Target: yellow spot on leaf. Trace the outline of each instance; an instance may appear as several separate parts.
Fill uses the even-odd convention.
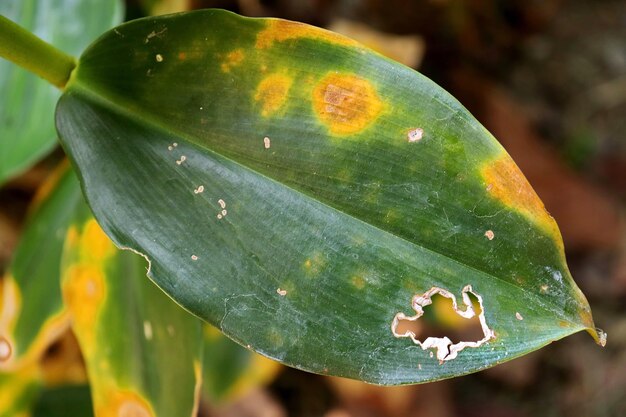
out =
[[[257,87],[254,98],[256,102],[260,103],[261,107],[261,114],[265,117],[273,115],[282,107],[286,100],[293,81],[293,79],[283,74],[272,74],[262,80]]]
[[[303,265],[305,272],[309,275],[318,275],[323,269],[326,265],[326,261],[321,253],[314,253],[310,258],[306,259]]]
[[[506,153],[494,161],[491,161],[482,168],[481,175],[486,183],[488,193],[494,198],[498,200],[506,206],[518,212],[549,234],[562,252],[562,239],[556,223],[546,210],[544,205],[515,163]]]
[[[104,404],[100,406],[96,405],[96,415],[99,417],[154,417],[155,415],[148,401],[147,401],[135,392],[129,391],[116,390],[109,393],[104,400]]]
[[[239,65],[244,60],[245,56],[243,49],[237,49],[230,52],[226,55],[226,59],[221,65],[221,70],[226,73],[230,72],[232,68]]]
[[[269,21],[265,29],[258,33],[256,43],[256,47],[260,49],[270,48],[276,42],[283,42],[289,40],[294,40],[303,38],[307,39],[320,40],[332,44],[348,46],[361,46],[356,41],[327,30],[322,29],[312,26],[297,22],[287,21],[279,19],[274,19]]]
[[[364,129],[376,119],[382,110],[382,103],[371,83],[366,80],[353,75],[330,73],[318,83],[313,92],[313,107],[318,117],[327,127],[332,134],[339,135],[347,135],[356,133]]]
[[[89,264],[78,264],[68,268],[64,279],[62,288],[65,303],[68,307],[73,320],[74,328],[87,355],[91,354],[95,341],[95,328],[97,316],[106,295],[105,281],[102,270],[97,266]]]
[[[113,255],[116,249],[112,242],[100,227],[98,223],[93,219],[89,219],[85,225],[80,240],[80,256],[82,261],[97,262],[101,262]]]
[[[358,289],[363,289],[365,286],[365,281],[363,277],[359,275],[355,275],[357,276],[353,276],[351,280],[353,286],[357,288]]]

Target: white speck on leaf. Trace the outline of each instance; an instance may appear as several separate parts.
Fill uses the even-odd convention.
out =
[[[176,161],[177,166],[178,165],[182,165],[181,164],[186,161],[186,156],[182,155],[179,160]]]
[[[152,340],[153,335],[151,323],[148,321],[144,321],[143,324],[144,335],[147,341],[148,340]]]
[[[156,54],[155,57],[156,62],[163,62],[164,59],[162,55],[160,54]]]
[[[224,200],[219,198],[218,203],[223,210],[226,206],[226,204]]]
[[[195,189],[194,190],[194,194],[198,194],[203,192],[204,191],[204,187],[205,186],[201,185]]]
[[[194,261],[198,260],[198,256],[197,256],[194,254],[195,255],[191,255],[191,259]]]
[[[279,288],[277,288],[276,292],[281,296],[285,296],[287,293],[287,291],[283,289]]]
[[[423,137],[424,132],[422,128],[416,128],[410,130],[407,135],[408,141],[412,143],[412,142],[416,142],[420,141]]]
[[[10,358],[12,353],[12,351],[10,343],[5,339],[1,337],[0,338],[0,361],[4,361]]]
[[[490,241],[494,239],[495,235],[493,231],[491,230],[487,230],[484,235]]]
[[[269,149],[271,145],[271,143],[270,138],[266,136],[263,140],[264,141],[264,145],[265,149]]]
[[[520,313],[518,312],[516,312],[515,317],[516,315],[516,319],[521,321],[522,320],[524,319]]]

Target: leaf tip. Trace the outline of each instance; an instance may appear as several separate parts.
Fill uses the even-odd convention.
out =
[[[607,333],[602,330],[603,329],[597,328],[588,328],[587,331],[593,338],[598,345],[602,347],[605,347],[607,342]]]

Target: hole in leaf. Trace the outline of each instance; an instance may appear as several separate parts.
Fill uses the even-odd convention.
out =
[[[480,305],[476,297],[472,294],[468,294],[472,303],[475,313],[474,317],[467,319],[462,317],[454,311],[452,300],[439,294],[434,294],[431,299],[433,304],[424,307],[424,313],[418,320],[400,319],[396,328],[397,334],[407,334],[410,332],[414,334],[416,338],[423,341],[429,337],[435,337],[439,338],[448,337],[453,343],[457,343],[461,341],[480,341],[484,336],[479,320],[479,316],[482,312]],[[465,306],[459,306],[459,309],[464,310]]]

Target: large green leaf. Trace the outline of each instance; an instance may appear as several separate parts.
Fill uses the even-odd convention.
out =
[[[201,322],[178,306],[145,277],[146,261],[135,254],[118,250],[102,231],[86,209],[76,214],[74,225],[69,230],[65,245],[62,269],[62,287],[64,299],[72,316],[72,325],[85,358],[93,399],[95,415],[101,417],[129,415],[138,416],[195,416],[199,399],[202,367],[202,345]]]
[[[0,60],[0,185],[9,178],[19,173],[50,151],[57,141],[52,114],[60,92],[48,83],[5,60]],[[122,21],[122,2],[117,0],[4,0],[0,2],[0,14],[10,19],[33,32],[38,36],[70,54],[79,54],[96,36]]]
[[[133,21],[105,34],[85,52],[57,108],[57,126],[65,149],[78,170],[87,199],[104,230],[119,246],[133,248],[151,260],[150,277],[183,306],[216,326],[239,343],[294,367],[382,384],[424,382],[476,371],[524,354],[584,328],[596,335],[588,304],[567,271],[559,229],[517,167],[496,140],[450,95],[419,73],[387,59],[346,38],[310,26],[274,19],[248,19],[223,11],[211,10]],[[405,314],[416,321],[431,296],[437,293],[470,305],[472,293],[482,305],[483,338],[453,345],[442,338],[429,340],[396,326]],[[468,317],[474,313],[461,305],[457,312]]]
[[[79,206],[86,207],[77,179],[69,165],[65,161],[42,186],[38,193],[26,226],[9,269],[2,282],[2,301],[0,305],[0,369],[13,369],[25,362],[36,361],[45,350],[69,325],[68,316],[63,305],[59,283],[60,259],[67,229],[71,221],[74,210]]]

